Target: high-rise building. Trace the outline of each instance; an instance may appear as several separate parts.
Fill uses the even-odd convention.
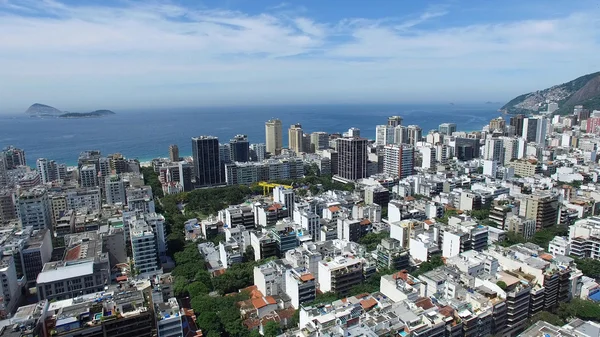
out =
[[[251,144],[250,147],[250,158],[252,161],[256,161],[260,162],[266,159],[266,153],[267,155],[266,149],[266,145],[263,143],[259,143],[257,144]]]
[[[589,133],[600,134],[600,117],[590,117],[586,119],[586,132]]]
[[[194,172],[193,167],[190,163],[183,161],[182,161],[178,163],[179,174],[179,178],[180,178],[179,182],[182,186],[183,191],[187,192],[193,190],[192,179],[194,175]]]
[[[39,158],[36,162],[37,169],[40,175],[42,183],[46,184],[55,181],[59,179],[59,170],[58,166],[54,160],[48,160],[44,158]]]
[[[521,136],[523,135],[523,128],[525,116],[522,114],[517,114],[519,115],[511,116],[510,119],[510,125],[514,127],[516,135]]]
[[[451,136],[457,129],[457,125],[454,123],[443,123],[441,124],[440,124],[438,129],[440,133],[446,135]]]
[[[396,127],[402,124],[403,118],[400,116],[389,116],[388,119],[387,125],[392,127]]]
[[[458,137],[455,139],[455,143],[456,151],[455,149],[456,156],[459,160],[466,161],[471,160],[475,158],[479,158],[480,152],[480,147],[478,139],[466,138],[462,138]]]
[[[545,147],[546,142],[546,138],[548,126],[548,119],[544,117],[542,117],[538,119],[538,121],[536,131],[536,137],[535,142],[540,145],[540,146]]]
[[[87,164],[80,167],[79,170],[80,186],[84,188],[94,187],[98,186],[96,166],[88,164]]]
[[[220,156],[219,149],[219,142],[217,137],[209,136],[192,137],[192,149],[194,164],[194,170],[196,178],[196,185],[201,187],[217,185],[223,182],[222,177]]]
[[[5,223],[17,219],[17,214],[15,206],[15,195],[13,191],[9,190],[0,190],[0,223]]]
[[[406,126],[399,125],[394,128],[394,144],[398,145],[403,144],[408,144],[409,140],[408,135],[408,130]]]
[[[170,161],[174,162],[178,162],[180,159],[178,146],[175,144],[173,144],[169,146],[169,157]]]
[[[355,138],[346,137],[337,139],[338,165],[338,176],[344,179],[351,180],[355,180],[364,178],[367,176],[368,140],[364,138],[354,137]]]
[[[504,162],[504,158],[505,152],[503,140],[499,138],[488,138],[485,143],[484,152],[484,159],[494,161],[499,163],[502,165]]]
[[[388,175],[402,178],[406,178],[414,173],[414,158],[415,154],[414,149],[412,146],[405,144],[400,145],[388,145],[383,148],[383,172]]]
[[[282,127],[282,122],[278,119],[273,119],[265,122],[266,147],[266,152],[272,155],[279,155],[283,146]]]
[[[489,131],[492,132],[499,131],[503,133],[505,129],[506,125],[506,121],[501,117],[497,117],[499,118],[492,119],[489,124]]]
[[[394,126],[388,125],[379,125],[377,126],[376,127],[376,137],[375,144],[378,146],[384,146],[390,144],[394,144],[395,132],[394,133],[395,128]]]
[[[526,196],[525,215],[526,219],[532,219],[536,221],[536,230],[540,230],[557,224],[559,208],[559,200],[557,194],[546,193],[538,192],[538,193]]]
[[[51,229],[53,220],[50,200],[47,193],[46,189],[42,188],[35,188],[28,190],[24,190],[19,193],[16,204],[17,213],[22,227],[31,227],[34,229]]]
[[[249,162],[249,154],[250,150],[247,135],[236,135],[232,140],[231,138],[229,145],[230,151],[230,155],[229,157],[231,162]]]
[[[106,204],[113,205],[119,203],[125,206],[127,199],[126,201],[125,187],[124,183],[122,179],[119,175],[112,175],[105,178],[105,191]]]
[[[328,133],[324,132],[313,132],[311,135],[311,149],[312,149],[314,153],[315,151],[327,149],[329,146],[329,137]]]
[[[529,142],[535,142],[536,140],[537,131],[538,125],[537,125],[539,120],[535,118],[525,118],[523,121],[523,126],[522,137],[526,139],[528,143]]]
[[[288,131],[288,136],[289,142],[288,146],[290,150],[294,151],[297,155],[303,152],[303,132],[301,124],[297,124],[291,125]]]
[[[26,161],[25,154],[24,150],[16,148],[13,146],[9,146],[4,148],[2,152],[5,158],[5,165],[7,170],[13,169],[19,166],[26,166]]]
[[[360,129],[353,127],[351,127],[348,131],[343,134],[343,137],[347,137],[351,138],[356,137],[360,137]]]
[[[409,125],[407,128],[408,144],[413,145],[411,146],[416,146],[416,143],[421,141],[423,137],[422,136],[422,130],[419,126],[415,125]]]

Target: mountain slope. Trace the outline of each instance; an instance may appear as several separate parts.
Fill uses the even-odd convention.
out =
[[[575,105],[582,105],[589,110],[600,109],[600,72],[594,73],[582,76],[574,80],[542,90],[521,95],[513,99],[503,106],[500,110],[506,113],[521,113],[528,114],[540,111],[546,111],[547,107],[547,102],[553,102],[558,103],[560,109],[554,113],[563,114],[570,113]]]
[[[95,117],[99,117],[116,114],[115,112],[108,110],[97,110],[90,112],[85,112],[81,113],[77,112],[70,112],[62,111],[50,106],[38,103],[35,103],[28,108],[25,112],[32,117],[50,117],[73,118]]]
[[[53,107],[46,105],[38,103],[36,103],[32,105],[24,112],[26,113],[33,116],[58,116],[62,114],[63,114],[63,112]]]

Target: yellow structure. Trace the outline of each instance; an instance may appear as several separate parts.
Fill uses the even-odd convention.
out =
[[[258,185],[259,186],[263,188],[263,195],[269,195],[275,187],[280,186],[281,186],[287,189],[293,189],[293,186],[280,184],[275,183],[263,182],[259,182]]]

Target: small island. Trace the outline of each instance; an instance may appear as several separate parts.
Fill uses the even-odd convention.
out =
[[[25,113],[30,115],[30,117],[46,117],[69,118],[91,118],[102,117],[115,114],[115,112],[108,110],[97,110],[90,112],[72,112],[62,111],[53,107],[44,104],[36,103],[28,108]]]

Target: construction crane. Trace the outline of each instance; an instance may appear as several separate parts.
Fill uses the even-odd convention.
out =
[[[264,182],[259,182],[258,185],[259,186],[263,188],[263,195],[266,196],[270,194],[275,187],[280,186],[281,186],[287,189],[293,189],[293,186],[281,184],[265,182],[263,181]]]

